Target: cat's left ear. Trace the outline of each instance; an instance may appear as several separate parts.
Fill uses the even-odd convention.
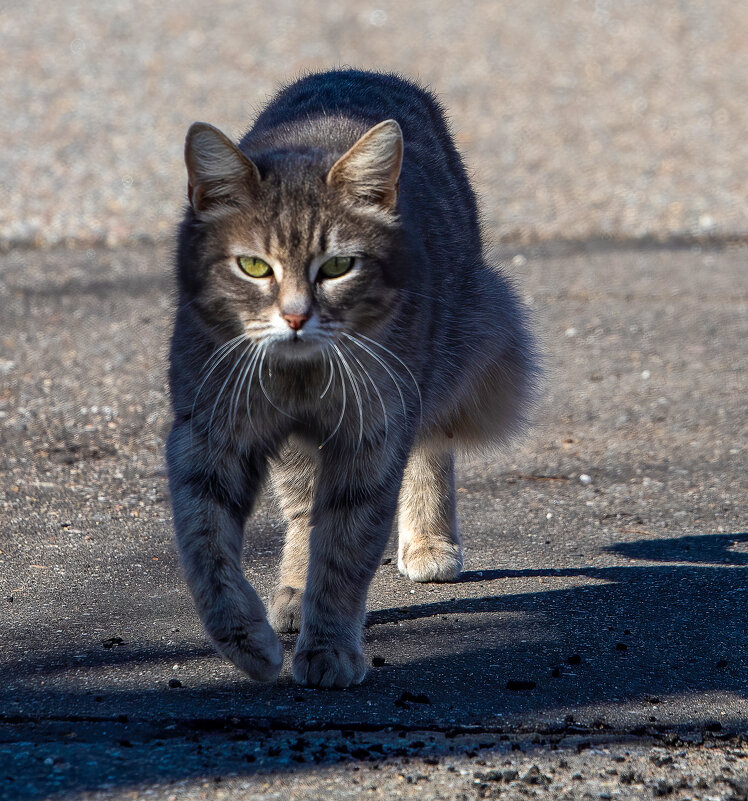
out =
[[[247,157],[218,129],[206,123],[198,122],[192,124],[187,134],[185,145],[185,159],[188,175],[188,198],[196,213],[205,211],[212,206],[220,204],[226,205],[250,191],[260,182],[260,174],[255,164]]]
[[[332,167],[327,176],[327,185],[339,187],[356,201],[381,207],[387,210],[393,210],[397,202],[400,174],[403,155],[403,138],[400,126],[393,118],[378,124],[367,131]]]

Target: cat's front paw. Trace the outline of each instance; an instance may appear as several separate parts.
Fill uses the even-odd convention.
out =
[[[366,674],[366,662],[363,654],[356,649],[328,646],[298,650],[293,657],[292,669],[294,678],[297,682],[308,687],[341,689],[361,682]]]
[[[277,636],[266,620],[237,623],[229,628],[225,626],[213,627],[206,627],[220,652],[235,665],[257,681],[264,682],[274,681],[279,675],[283,661],[283,648]]]
[[[277,633],[291,633],[299,631],[301,622],[301,604],[304,590],[287,586],[282,586],[277,589],[270,605],[269,612],[269,623]]]
[[[460,545],[454,542],[439,541],[435,542],[420,542],[414,539],[404,545],[398,559],[398,571],[413,581],[420,582],[446,582],[455,580],[462,570],[462,553]]]

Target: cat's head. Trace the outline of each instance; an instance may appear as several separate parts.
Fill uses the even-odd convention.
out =
[[[196,251],[189,256],[194,301],[209,324],[264,345],[281,358],[303,358],[321,350],[341,332],[367,335],[391,316],[398,278],[392,274],[391,258],[400,232],[396,208],[403,149],[402,133],[397,122],[388,119],[367,131],[342,155],[319,148],[264,148],[249,157],[212,125],[193,123],[187,135],[185,157],[188,172],[189,222]]]

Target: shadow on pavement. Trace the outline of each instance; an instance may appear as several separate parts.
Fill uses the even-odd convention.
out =
[[[709,563],[721,563],[731,565],[748,565],[748,533],[737,533],[733,534],[703,535],[687,536],[664,540],[643,540],[611,546],[608,550],[627,558],[654,561]]]
[[[674,731],[746,732],[748,719],[746,711],[717,719],[695,701],[713,692],[748,699],[748,572],[746,554],[738,549],[748,541],[747,533],[641,541],[611,546],[609,550],[630,559],[680,563],[568,569],[470,571],[461,577],[465,582],[538,579],[522,591],[373,611],[367,619],[367,654],[384,658],[385,666],[372,669],[363,686],[340,692],[311,691],[294,686],[288,678],[270,687],[252,684],[237,674],[233,682],[172,690],[103,688],[97,698],[91,692],[36,689],[0,690],[4,708],[19,711],[0,715],[0,754],[8,743],[22,744],[43,760],[52,743],[66,751],[68,771],[37,786],[0,759],[0,781],[12,781],[17,800],[91,790],[104,782],[115,788],[232,772],[240,774],[356,759],[378,760],[409,753],[403,738],[411,731],[427,732],[417,751],[485,747],[523,725],[560,736],[573,730],[637,734],[650,728]],[[211,658],[211,650],[200,648],[132,645],[75,658],[72,653],[37,654],[1,667],[0,679],[5,687],[21,675],[63,673],[66,668]],[[546,589],[540,581],[572,581],[571,585]],[[477,733],[462,746],[456,738],[474,729]],[[90,769],[100,751],[102,768]]]

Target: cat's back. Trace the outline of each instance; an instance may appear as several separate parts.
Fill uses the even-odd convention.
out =
[[[351,146],[367,129],[386,119],[395,119],[401,127],[405,146],[401,182],[403,212],[411,212],[414,219],[431,219],[436,230],[452,229],[462,241],[480,249],[479,221],[475,197],[440,104],[430,91],[396,74],[347,69],[311,74],[291,84],[279,92],[262,111],[239,145],[250,155],[258,146],[327,149],[339,155]]]
[[[414,142],[424,139],[450,140],[440,105],[431,93],[412,82],[394,74],[352,70],[336,70],[311,74],[287,86],[277,94],[258,117],[249,135],[301,121],[306,122],[320,118],[340,116],[359,120],[367,127],[389,118],[397,119],[407,140]]]

